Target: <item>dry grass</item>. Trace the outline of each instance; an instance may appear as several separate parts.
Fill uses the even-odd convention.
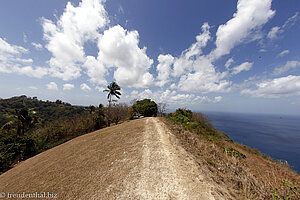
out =
[[[108,127],[76,138],[42,153],[18,164],[18,165],[0,176],[0,192],[11,193],[18,193],[47,192],[56,193],[59,199],[113,199],[116,197],[108,195],[116,195],[124,189],[118,179],[123,179],[131,169],[132,162],[122,162],[129,158],[134,157],[142,148],[142,135],[138,133],[144,132],[145,121],[142,119],[123,123],[117,126]],[[109,193],[106,193],[109,187],[110,189]]]
[[[216,183],[223,187],[227,188],[234,199],[277,199],[274,192],[277,190],[277,194],[281,194],[286,197],[290,195],[292,199],[299,199],[300,177],[297,173],[291,170],[287,165],[276,162],[269,158],[269,159],[258,153],[254,153],[248,148],[246,148],[239,144],[224,140],[222,141],[212,141],[198,135],[190,132],[180,126],[173,123],[166,119],[162,119],[177,137],[184,148],[193,155],[195,159],[198,163]],[[247,159],[240,159],[233,156],[228,156],[223,150],[230,147],[232,147],[247,156]],[[290,183],[295,186],[294,191],[299,192],[293,197],[291,196],[292,192]]]

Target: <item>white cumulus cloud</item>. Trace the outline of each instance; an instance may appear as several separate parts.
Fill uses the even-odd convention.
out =
[[[80,89],[86,92],[92,91],[91,90],[91,89],[86,83],[82,83],[80,86]]]
[[[158,56],[158,60],[159,64],[157,65],[157,69],[158,73],[157,80],[159,80],[159,82],[157,82],[157,85],[161,87],[163,86],[170,81],[170,77],[171,67],[174,61],[174,57],[172,55],[168,54],[166,55],[160,55]]]
[[[244,40],[254,31],[258,29],[263,25],[269,21],[269,19],[273,17],[276,11],[271,10],[271,6],[272,0],[238,0],[237,7],[237,12],[233,14],[233,18],[229,20],[226,24],[220,25],[217,31],[216,36],[217,36],[216,43],[216,49],[212,52],[211,56],[215,59],[217,59],[222,56],[230,53],[231,49],[242,42]]]
[[[193,64],[194,72],[186,74],[181,76],[179,81],[178,84],[178,89],[182,91],[193,92],[205,93],[216,92],[225,92],[230,90],[229,86],[232,84],[228,81],[224,79],[226,75],[226,73],[221,73],[216,71],[215,67],[212,63],[207,57],[203,56],[202,56],[193,62]]]
[[[269,39],[273,39],[277,38],[279,33],[281,33],[281,31],[280,27],[276,26],[274,27],[270,30],[270,31],[267,36]]]
[[[44,39],[48,42],[45,47],[52,53],[52,57],[49,61],[50,67],[50,72],[52,76],[60,78],[66,81],[78,78],[81,74],[81,64],[85,62],[85,54],[83,46],[86,41],[91,40],[96,40],[99,36],[98,30],[105,27],[107,25],[108,21],[107,15],[103,4],[106,0],[82,0],[78,7],[74,7],[69,1],[63,13],[56,24],[50,20],[43,18],[42,22],[44,33]]]
[[[23,74],[28,76],[37,78],[41,78],[47,74],[48,74],[48,69],[44,67],[36,67],[28,66],[34,63],[32,59],[25,58],[21,57],[23,56],[29,52],[28,50],[21,46],[13,45],[10,44],[1,38],[0,39],[0,72],[5,73],[14,73]]]
[[[46,75],[48,74],[48,69],[44,67],[38,67],[34,68],[31,66],[27,66],[23,67],[13,67],[13,70],[18,73],[21,74],[27,75],[28,76],[37,78],[41,78]]]
[[[210,39],[211,38],[209,28],[210,30],[210,27],[208,23],[204,23],[202,26],[202,33],[197,36],[196,37],[196,42],[192,44],[189,48],[185,50],[181,53],[180,57],[175,59],[173,68],[174,68],[173,72],[173,76],[177,77],[180,76],[185,73],[190,72],[193,70],[194,61],[202,54],[202,48],[206,47],[207,43]]]
[[[168,89],[164,91],[153,91],[149,89],[145,89],[145,90],[139,93],[137,92],[139,91],[132,91],[131,96],[132,99],[136,98],[141,99],[142,99],[146,98],[151,99],[157,102],[161,102],[166,103],[169,105],[188,105],[197,104],[218,103],[222,100],[222,96],[212,97],[204,96],[200,96],[193,94],[177,93],[176,91],[168,90]]]
[[[241,94],[244,95],[253,97],[270,98],[277,98],[291,96],[296,96],[300,95],[300,76],[296,76],[290,75],[290,76],[278,78],[270,80],[267,80],[256,84],[256,88],[254,89],[245,89],[241,91]]]
[[[68,90],[72,90],[74,87],[74,85],[72,84],[65,84],[63,85],[63,89],[64,91]]]
[[[284,66],[275,68],[272,74],[275,75],[275,76],[280,75],[290,70],[295,68],[300,67],[300,61],[287,61],[285,65]]]
[[[234,61],[233,57],[232,59],[231,57],[230,60],[229,58],[225,64],[226,69],[230,69],[229,68],[232,64]]]
[[[245,62],[241,64],[240,65],[235,67],[230,70],[232,70],[232,74],[236,75],[237,74],[238,74],[243,71],[248,71],[252,68],[253,64],[254,63],[247,62]]]
[[[90,78],[90,82],[95,84],[106,85],[107,83],[105,77],[106,71],[107,71],[102,63],[98,61],[95,57],[91,56],[87,56],[86,59],[85,64],[84,62],[83,67],[85,67],[87,71],[87,74]]]
[[[54,90],[58,91],[58,88],[56,83],[55,82],[51,82],[46,85],[48,90]]]
[[[99,40],[98,46],[100,51],[99,53],[98,60],[106,67],[116,67],[116,70],[114,72],[114,77],[119,85],[129,87],[136,87],[138,88],[152,86],[154,78],[148,71],[152,64],[153,64],[153,60],[148,57],[146,53],[146,48],[139,48],[139,35],[137,31],[128,31],[119,25],[117,25],[105,31],[103,35]]]
[[[39,43],[33,42],[30,44],[34,47],[36,48],[34,49],[41,50],[43,49],[43,46]]]

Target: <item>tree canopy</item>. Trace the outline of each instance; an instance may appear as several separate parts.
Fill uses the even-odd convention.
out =
[[[158,109],[157,104],[149,99],[145,99],[143,100],[138,101],[132,106],[132,110],[135,114],[139,114],[142,115],[146,117],[157,116],[157,113]]]

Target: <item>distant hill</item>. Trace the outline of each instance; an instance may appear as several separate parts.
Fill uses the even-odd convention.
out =
[[[42,122],[43,123],[56,120],[62,117],[70,117],[76,114],[81,114],[87,111],[87,107],[81,106],[73,106],[69,103],[62,102],[61,100],[56,100],[56,102],[38,100],[37,97],[33,97],[33,98],[22,95],[23,96],[14,97],[7,99],[0,99],[0,128],[6,123],[13,119],[16,113],[16,109],[20,109],[26,107],[30,108],[34,108]]]

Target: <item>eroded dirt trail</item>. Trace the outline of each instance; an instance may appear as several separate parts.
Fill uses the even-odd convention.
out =
[[[134,199],[211,199],[215,199],[211,192],[212,187],[208,182],[204,181],[203,177],[199,171],[198,166],[182,147],[174,145],[171,141],[176,139],[174,137],[165,126],[165,125],[156,118],[148,118],[146,121],[146,129],[143,135],[142,160],[142,164],[139,169],[135,169],[125,182],[126,187],[121,197],[125,199],[129,198]],[[134,178],[133,174],[137,175]]]

